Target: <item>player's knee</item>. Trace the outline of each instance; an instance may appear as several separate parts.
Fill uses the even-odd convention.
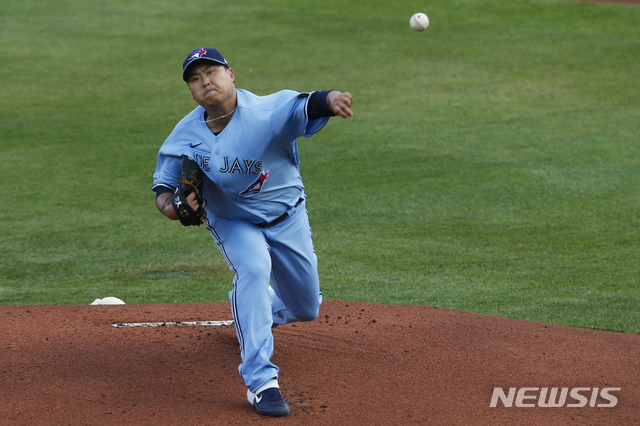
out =
[[[246,282],[251,283],[260,282],[264,282],[268,283],[270,276],[270,266],[271,265],[267,264],[256,263],[250,267],[243,270],[241,274],[241,278]]]
[[[299,310],[295,315],[298,321],[313,321],[318,317],[319,313],[320,301],[314,301],[308,305],[303,309]]]
[[[319,312],[317,310],[315,313],[311,312],[306,312],[302,315],[298,315],[297,317],[298,321],[311,321],[315,320],[318,316]]]

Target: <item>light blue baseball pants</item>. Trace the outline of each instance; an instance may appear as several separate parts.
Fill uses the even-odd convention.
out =
[[[270,361],[274,350],[272,327],[296,321],[311,321],[317,317],[322,299],[320,291],[317,264],[305,201],[289,211],[289,218],[271,227],[261,228],[245,221],[212,217],[208,227],[234,275],[233,289],[228,293],[241,352],[242,362],[239,366],[239,371],[246,385],[254,392],[271,380],[278,378],[279,368]],[[273,290],[269,289],[270,282]]]

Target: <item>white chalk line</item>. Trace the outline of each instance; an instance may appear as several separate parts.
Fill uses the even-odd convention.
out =
[[[227,321],[206,321],[184,322],[157,322],[135,323],[116,323],[112,324],[114,328],[131,327],[153,327],[176,326],[204,326],[217,327],[228,326],[233,325],[234,321],[232,319]]]

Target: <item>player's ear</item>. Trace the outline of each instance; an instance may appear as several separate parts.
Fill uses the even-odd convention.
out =
[[[231,81],[234,82],[235,82],[235,77],[234,72],[232,68],[228,68],[228,72],[231,78]]]

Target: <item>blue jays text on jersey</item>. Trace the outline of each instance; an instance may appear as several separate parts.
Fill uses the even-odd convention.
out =
[[[232,173],[236,172],[250,174],[260,174],[262,171],[262,161],[242,159],[245,168],[243,168],[239,159],[237,158],[234,160],[231,166],[229,166],[229,161],[228,157],[224,157],[224,166],[218,170],[222,173]]]
[[[224,157],[224,165],[218,169],[222,173],[232,173],[236,172],[250,174],[258,174],[262,173],[262,161],[250,160],[245,159],[241,161],[237,158],[232,161],[231,165],[228,157]],[[194,154],[193,158],[198,164],[203,171],[210,171],[210,167],[209,165],[211,158],[207,156],[203,156],[196,154]],[[191,147],[199,146],[200,144]]]

